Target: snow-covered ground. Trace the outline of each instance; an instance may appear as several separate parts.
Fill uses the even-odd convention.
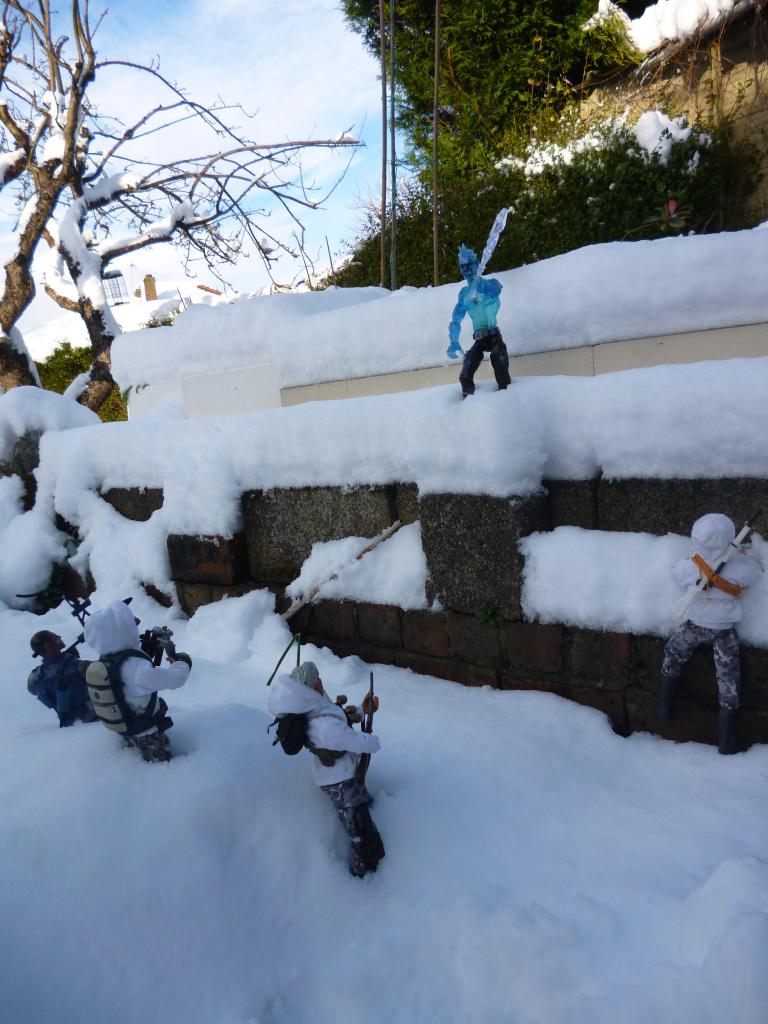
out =
[[[145,765],[98,724],[59,730],[52,715],[26,693],[29,634],[45,626],[73,639],[79,627],[60,609],[38,618],[23,612],[0,612],[5,684],[0,692],[0,916],[0,1018],[14,1024],[147,1024],[395,1024],[646,1024],[651,1019],[690,1024],[763,1024],[768,990],[768,823],[765,814],[768,748],[725,759],[703,745],[676,745],[645,735],[619,739],[601,714],[549,695],[468,689],[382,666],[376,669],[382,751],[374,757],[369,778],[387,854],[377,874],[359,883],[345,872],[345,842],[330,805],[313,784],[307,753],[288,759],[267,737],[266,681],[289,636],[262,592],[201,609],[188,624],[172,620],[178,642],[196,658],[187,687],[170,695],[176,758],[170,765]],[[330,692],[359,700],[367,684],[367,665],[306,649],[317,661]],[[159,622],[165,614],[138,595],[134,605],[146,625]]]
[[[113,347],[113,372],[122,389],[270,362],[276,366],[283,387],[418,369],[447,363],[448,325],[460,287],[458,283],[434,288],[403,288],[393,293],[377,288],[344,289],[243,298],[213,308],[196,304],[180,315],[172,327],[131,333],[118,338]],[[730,233],[593,245],[523,267],[498,272],[492,264],[488,272],[503,284],[498,323],[512,355],[768,321],[768,298],[763,279],[768,256],[768,232],[764,228]],[[468,345],[470,325],[464,321],[463,342]]]

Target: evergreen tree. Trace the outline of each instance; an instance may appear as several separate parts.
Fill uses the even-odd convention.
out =
[[[566,78],[572,70],[578,79],[585,61],[583,23],[597,10],[596,0],[457,0],[443,0],[440,115],[441,165],[448,173],[454,167],[468,171],[481,169],[507,152],[511,135],[527,133],[542,104],[557,106],[571,93]],[[396,38],[396,73],[398,85],[398,123],[412,144],[415,164],[423,168],[431,162],[434,67],[434,0],[397,0],[395,8]],[[346,19],[375,55],[379,52],[379,0],[341,0]]]

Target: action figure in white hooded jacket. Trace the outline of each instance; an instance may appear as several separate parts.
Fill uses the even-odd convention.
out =
[[[719,702],[719,749],[722,754],[737,753],[736,720],[741,701],[740,666],[740,647],[735,625],[741,618],[740,596],[743,590],[757,582],[763,572],[755,561],[740,552],[734,552],[709,587],[695,597],[689,607],[687,619],[678,627],[665,646],[658,711],[663,718],[670,718],[681,672],[696,649],[704,645],[713,647]],[[732,519],[722,514],[711,513],[700,518],[692,525],[692,553],[672,566],[671,574],[674,582],[685,590],[696,585],[699,579],[710,575],[737,534]]]
[[[172,724],[165,701],[157,695],[157,690],[176,689],[185,684],[191,669],[191,658],[181,651],[168,656],[169,667],[156,667],[149,656],[141,648],[137,626],[138,622],[127,605],[118,601],[91,616],[84,626],[85,641],[99,654],[101,661],[109,670],[109,677],[101,691],[91,686],[92,676],[90,671],[86,674],[95,713],[107,727],[121,735],[126,745],[137,748],[146,762],[163,762],[172,759],[166,731]],[[109,695],[100,701],[100,692]]]
[[[350,726],[344,709],[331,701],[325,692],[316,664],[305,661],[289,674],[279,675],[268,699],[268,711],[277,718],[287,714],[305,715],[307,722],[307,747],[313,753],[315,781],[335,806],[339,818],[351,841],[349,871],[360,878],[370,871],[375,871],[385,852],[381,838],[368,810],[373,801],[364,784],[355,779],[360,754],[373,754],[381,748],[377,735],[354,730]],[[368,713],[367,694],[363,704],[363,712]],[[374,698],[374,710],[378,709],[378,698]]]

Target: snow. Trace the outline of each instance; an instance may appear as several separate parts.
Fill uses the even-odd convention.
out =
[[[521,540],[520,549],[526,559],[522,602],[526,617],[544,622],[558,622],[580,627],[638,634],[669,635],[678,623],[670,608],[683,592],[670,580],[670,568],[673,563],[689,554],[690,539],[671,534],[661,537],[638,533],[590,531],[574,527],[560,527],[551,532],[534,534]],[[736,628],[743,641],[755,646],[768,647],[768,576],[764,576],[758,584],[746,590],[741,600],[743,618]],[[754,553],[764,568],[768,568],[768,546],[760,535],[754,535]]]
[[[14,150],[0,154],[0,185],[4,184],[14,166],[20,160],[25,157],[25,151],[19,148]]]
[[[644,1024],[652,1019],[687,1024],[763,1024],[768,991],[767,746],[724,759],[712,747],[614,735],[604,715],[545,693],[464,688],[392,667],[375,666],[381,751],[373,759],[368,781],[388,854],[376,875],[359,882],[346,873],[346,844],[332,806],[312,782],[309,754],[290,759],[272,746],[264,685],[291,636],[265,589],[203,607],[188,621],[150,601],[139,582],[170,590],[167,533],[228,534],[240,527],[240,494],[250,488],[416,482],[421,490],[533,495],[547,478],[768,476],[768,357],[636,370],[590,378],[524,378],[501,394],[482,381],[474,398],[461,403],[457,387],[297,406],[224,419],[98,424],[95,415],[62,396],[21,388],[0,397],[0,449],[31,428],[43,430],[36,507],[23,514],[19,478],[0,478],[0,634],[5,684],[0,690],[0,1017],[11,1022],[219,1024]],[[732,235],[597,247],[503,275],[511,348],[574,334],[607,341],[612,332],[717,326],[718,317],[765,319],[765,230]],[[7,606],[48,582],[50,564],[70,555],[69,540],[54,527],[54,511],[76,525],[83,539],[72,564],[95,577],[94,609],[129,595],[144,627],[167,623],[195,662],[188,684],[171,695],[173,763],[147,766],[98,723],[66,730],[26,690],[32,633],[48,627],[72,642],[80,630],[62,606],[39,617]],[[275,355],[288,379],[421,359],[447,342],[444,334],[457,290],[361,291],[279,296],[189,311],[176,326],[120,339],[123,373],[167,373],[170,365],[242,364],[260,345]],[[664,633],[675,591],[668,569],[687,539],[561,528],[525,539],[524,602],[528,616],[596,628]],[[315,545],[292,594],[341,569],[320,595],[425,608],[426,566],[417,522],[403,528],[359,562],[352,561],[367,537]],[[361,703],[370,666],[307,646],[331,692]],[[163,487],[165,504],[144,523],[126,520],[98,492],[114,486]],[[765,579],[744,597],[743,638],[768,647],[768,591]],[[756,537],[756,554],[768,565],[768,544]]]
[[[374,287],[242,298],[216,307],[194,306],[179,316],[173,326],[122,335],[113,346],[113,372],[122,390],[207,372],[235,369],[272,360],[285,387],[416,369],[446,363],[447,329],[460,283],[433,288],[404,288],[392,293]],[[591,246],[512,270],[490,273],[504,285],[498,321],[511,355],[768,321],[768,295],[763,285],[763,270],[768,260],[768,234],[761,229],[692,237],[609,243]],[[657,118],[646,135],[664,144],[666,123]]]
[[[87,330],[79,315],[68,312],[64,312],[48,321],[44,326],[24,331],[24,335],[27,347],[35,361],[45,361],[62,342],[68,342],[74,347],[90,346]],[[123,331],[132,331],[143,328],[148,321],[153,318],[160,319],[177,309],[180,303],[179,294],[174,290],[164,290],[157,300],[148,301],[134,298],[127,302],[112,307],[112,313]],[[51,281],[52,286],[56,287],[56,283]]]
[[[92,524],[90,516],[113,513],[94,492],[120,486],[163,487],[164,505],[147,524],[130,524],[149,531],[156,521],[168,532],[227,536],[240,527],[240,496],[245,490],[318,485],[346,486],[414,481],[422,492],[483,493],[501,497],[537,493],[544,479],[588,479],[602,472],[606,477],[697,478],[701,477],[768,476],[768,407],[764,401],[768,359],[762,358],[647,368],[593,377],[520,378],[504,393],[483,381],[472,401],[460,402],[458,385],[423,391],[301,405],[224,419],[121,423],[45,435],[41,444],[41,464],[37,472],[40,496],[73,524]]]
[[[683,42],[715,27],[735,11],[748,9],[754,5],[736,0],[661,0],[647,7],[639,18],[631,19],[612,0],[600,0],[597,12],[582,27],[586,31],[611,18],[618,18],[625,28],[631,41],[641,53],[649,54],[667,44]]]
[[[427,607],[426,584],[428,575],[426,558],[421,545],[421,525],[417,522],[401,527],[397,532],[359,560],[355,557],[371,543],[372,538],[349,537],[336,541],[314,543],[310,555],[303,565],[300,575],[286,590],[288,597],[298,600],[307,595],[318,583],[323,585],[315,600],[351,600],[397,606],[407,609],[423,609]],[[337,578],[325,583],[335,573]]]
[[[151,1019],[173,1024],[336,1024],[509,1022],[520,1024],[645,1024],[652,1019],[714,1024],[728,1017],[742,1024],[762,1024],[768,988],[768,827],[763,810],[768,751],[763,746],[731,759],[698,744],[675,745],[649,736],[616,737],[602,714],[546,694],[460,687],[390,667],[375,667],[376,687],[383,700],[374,725],[383,742],[367,777],[387,855],[376,875],[358,882],[345,870],[345,842],[332,808],[312,781],[308,753],[290,759],[270,744],[265,683],[289,637],[285,626],[258,593],[201,609],[189,623],[169,619],[179,645],[196,658],[189,683],[171,696],[173,763],[147,766],[98,724],[59,731],[54,716],[26,693],[30,634],[49,627],[71,641],[80,629],[62,608],[38,618],[23,612],[0,611],[0,637],[7,685],[0,690],[0,801],[3,805],[0,964],[0,1005],[7,1020],[141,1024]],[[367,665],[309,648],[332,695],[342,692],[358,704],[367,687]],[[132,605],[147,626],[166,620],[163,613],[138,593]]]
[[[527,160],[507,156],[496,164],[497,169],[504,171],[509,167],[522,169],[525,177],[533,177],[544,172],[547,168],[571,164],[575,156],[590,150],[603,148],[618,131],[627,125],[627,113],[619,117],[611,118],[590,128],[584,135],[562,146],[556,143],[539,144],[535,139],[527,145]],[[637,142],[648,157],[658,156],[662,164],[666,166],[675,145],[688,139],[692,131],[685,117],[670,117],[658,110],[643,112],[631,128]],[[704,132],[697,132],[697,139],[701,145],[708,145],[712,138]],[[692,159],[698,163],[699,155],[698,150]]]
[[[23,480],[17,475],[0,477],[0,533],[4,530],[17,515],[21,514],[24,488]]]
[[[60,431],[100,424],[99,417],[90,410],[56,393],[31,386],[15,388],[0,396],[0,460],[8,458],[18,437],[30,431]]]
[[[0,551],[2,555],[2,572],[0,576],[0,599],[4,604],[17,607],[30,605],[28,600],[18,600],[20,594],[33,594],[49,586],[52,565],[64,563],[69,553],[66,544],[67,538],[53,526],[44,508],[36,508],[13,518],[0,533]]]
[[[675,143],[685,141],[691,135],[691,129],[687,124],[684,118],[671,118],[659,111],[647,111],[640,116],[634,130],[639,143],[647,153],[659,153],[662,164],[667,164]]]

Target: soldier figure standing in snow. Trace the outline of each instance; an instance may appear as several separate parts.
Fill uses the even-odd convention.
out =
[[[64,650],[64,642],[60,636],[48,630],[40,630],[32,636],[30,642],[33,656],[42,658],[42,664],[34,669],[29,676],[27,688],[40,702],[57,713],[60,727],[72,726],[77,721],[90,722],[95,720],[84,676],[89,663],[80,661],[75,648]]]
[[[137,748],[146,762],[169,762],[172,756],[166,732],[172,724],[165,701],[158,697],[157,690],[179,688],[187,681],[192,665],[191,658],[184,652],[167,653],[168,668],[153,665],[151,657],[142,650],[137,627],[138,621],[125,603],[116,601],[87,620],[84,631],[86,641],[100,656],[100,661],[91,663],[86,674],[95,713],[105,726],[121,735],[126,745]]]
[[[511,382],[508,351],[496,323],[496,318],[500,305],[501,284],[496,280],[479,276],[479,262],[475,252],[462,244],[458,252],[459,268],[468,284],[461,289],[448,329],[450,343],[446,353],[451,358],[458,358],[462,351],[459,341],[463,316],[468,313],[473,327],[473,346],[465,353],[460,378],[463,399],[475,392],[474,375],[486,352],[490,352],[490,358],[499,390],[505,390]]]
[[[698,519],[692,527],[693,554],[675,563],[671,571],[673,581],[682,588],[695,587],[701,578],[708,580],[707,589],[702,589],[690,603],[686,619],[675,631],[665,646],[658,711],[662,718],[670,719],[680,675],[686,663],[697,648],[706,645],[713,647],[719,701],[719,750],[721,754],[737,753],[736,721],[741,700],[740,683],[740,647],[735,625],[741,618],[740,596],[744,588],[751,586],[760,578],[762,571],[755,561],[736,551],[727,561],[718,575],[713,570],[736,537],[735,528],[731,518],[714,512]]]
[[[353,876],[362,877],[370,871],[375,871],[385,853],[382,841],[368,809],[373,800],[364,784],[355,779],[359,755],[375,753],[381,748],[376,734],[360,732],[351,728],[344,709],[331,701],[325,692],[316,664],[305,661],[288,675],[283,674],[278,677],[268,700],[268,710],[278,719],[286,715],[297,715],[306,717],[306,738],[304,744],[314,756],[314,773],[316,783],[330,799],[351,841],[349,869]],[[369,709],[367,694],[363,704],[363,712],[367,714]],[[378,706],[378,698],[374,698],[374,711]]]

